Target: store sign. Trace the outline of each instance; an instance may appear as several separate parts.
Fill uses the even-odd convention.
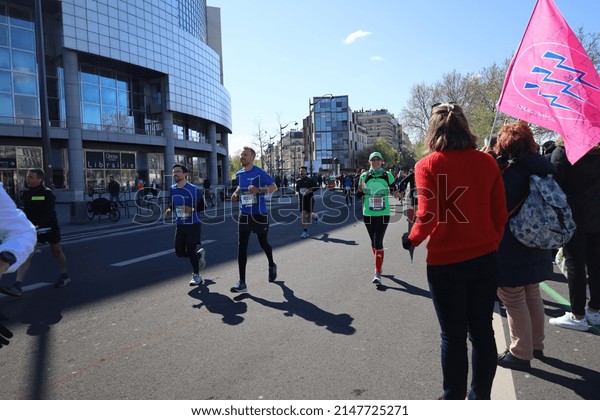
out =
[[[86,152],[86,168],[91,169],[103,169],[104,167],[104,156],[103,152],[87,151]]]
[[[121,167],[121,163],[120,154],[117,152],[105,152],[104,154],[104,158],[105,168],[108,169],[120,169]]]
[[[0,168],[16,169],[16,159],[12,158],[0,158]]]
[[[135,161],[135,154],[133,153],[121,153],[121,168],[126,169],[134,169],[136,168]]]

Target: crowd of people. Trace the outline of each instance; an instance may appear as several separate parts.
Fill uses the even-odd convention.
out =
[[[530,176],[555,177],[567,197],[578,230],[564,246],[571,311],[549,321],[551,325],[581,331],[600,324],[600,144],[574,164],[568,162],[562,140],[544,143],[541,151],[528,125],[521,121],[505,125],[478,150],[477,141],[460,106],[451,102],[433,105],[425,141],[430,153],[418,161],[413,171],[396,173],[386,170],[382,154],[376,151],[369,155],[369,167],[358,173],[343,172],[338,181],[348,207],[360,202],[364,222],[373,254],[373,284],[380,286],[382,279],[385,235],[389,221],[392,196],[397,201],[410,184],[410,204],[416,207],[414,225],[401,239],[402,246],[409,251],[427,242],[426,275],[441,333],[442,399],[489,399],[497,366],[520,370],[531,369],[531,359],[544,357],[544,308],[539,283],[550,278],[555,250],[531,248],[521,243],[509,229],[509,221],[519,210],[530,191]],[[58,288],[70,284],[55,208],[54,192],[43,185],[44,171],[32,167],[26,175],[27,189],[21,198],[23,214],[0,187],[0,235],[0,274],[17,270],[16,281],[9,287],[0,287],[0,293],[22,297],[22,286],[37,243],[48,243],[59,267]],[[237,258],[239,278],[231,293],[248,293],[246,270],[249,239],[254,232],[267,260],[267,282],[277,280],[277,265],[268,239],[269,217],[265,196],[278,190],[278,181],[254,164],[256,153],[251,147],[244,147],[240,155],[241,168],[236,174],[237,187],[230,198],[239,205]],[[202,190],[188,181],[188,168],[176,163],[172,169],[173,184],[170,189],[170,204],[163,217],[175,219],[175,249],[177,257],[189,259],[192,269],[190,287],[204,283],[200,272],[206,265],[205,251],[201,246],[201,218],[205,202]],[[323,179],[308,177],[306,167],[301,167],[299,178],[293,180],[301,217],[303,239],[308,238],[309,224],[321,222],[314,210],[314,193],[322,187]],[[510,336],[509,346],[499,354],[491,321],[496,299],[501,301],[506,311]],[[8,343],[11,333],[0,325],[0,346]],[[471,343],[471,384],[467,385],[469,368],[467,336]],[[118,200],[118,190],[108,185],[112,195]],[[205,181],[204,190],[210,190],[210,183]]]

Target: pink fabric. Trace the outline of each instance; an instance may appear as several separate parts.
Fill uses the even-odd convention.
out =
[[[538,0],[518,49],[510,64],[498,104],[498,110],[511,116],[552,130],[562,135],[565,140],[566,153],[569,161],[573,164],[600,141],[600,78],[585,50],[555,5],[552,0]]]

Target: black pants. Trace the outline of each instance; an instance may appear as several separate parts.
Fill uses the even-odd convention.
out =
[[[240,282],[245,283],[246,275],[247,251],[250,235],[254,232],[257,236],[259,244],[265,253],[270,267],[274,265],[272,250],[271,246],[268,242],[268,215],[249,215],[240,213],[238,223],[238,265]]]
[[[177,224],[175,238],[175,249],[177,257],[188,257],[192,266],[194,275],[199,273],[199,258],[195,248],[201,243],[200,239],[201,235],[201,223],[191,223],[189,224]]]
[[[386,230],[389,222],[390,216],[387,216],[364,216],[364,222],[368,232],[371,242],[371,247],[376,250],[383,250],[383,242]]]

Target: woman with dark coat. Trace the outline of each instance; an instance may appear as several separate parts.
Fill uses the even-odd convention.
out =
[[[499,267],[497,295],[502,301],[506,309],[511,341],[509,348],[498,357],[498,365],[507,368],[522,370],[530,369],[530,359],[543,356],[544,340],[544,309],[539,287],[539,283],[549,278],[552,273],[552,251],[527,247],[518,241],[512,233],[507,222],[498,252]],[[519,122],[506,125],[499,131],[495,150],[498,156],[511,162],[503,172],[507,209],[510,216],[517,214],[524,199],[529,193],[529,177],[533,174],[542,177],[556,174],[556,166],[536,152],[537,147],[531,131],[526,123]]]
[[[575,234],[563,248],[566,264],[570,303],[572,312],[566,312],[563,316],[550,319],[550,324],[565,328],[586,331],[592,326],[600,325],[600,180],[600,143],[593,148],[572,166],[567,159],[563,139],[558,139],[556,148],[552,154],[552,162],[556,164],[558,170],[557,181],[567,196],[577,227]],[[589,286],[590,299],[586,307],[586,282]],[[586,279],[586,270],[589,277]]]

